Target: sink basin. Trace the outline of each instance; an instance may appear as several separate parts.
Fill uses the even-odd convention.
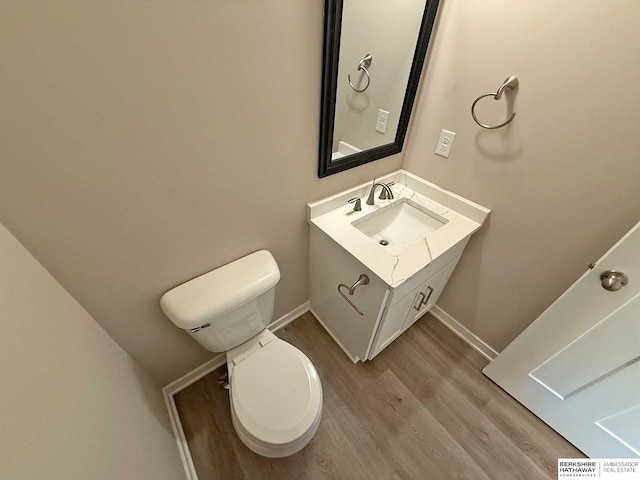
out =
[[[448,220],[408,199],[403,199],[353,222],[351,225],[371,239],[377,242],[392,254],[396,254],[418,242],[447,223]]]

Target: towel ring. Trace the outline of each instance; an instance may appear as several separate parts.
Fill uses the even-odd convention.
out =
[[[361,315],[364,315],[364,312],[349,299],[342,289],[344,287],[347,291],[348,295],[353,296],[357,287],[361,285],[365,285],[369,284],[369,277],[365,274],[361,274],[356,282],[350,287],[344,284],[338,284],[338,291],[343,298]]]
[[[366,75],[367,79],[367,83],[365,87],[361,89],[357,89],[351,82],[350,74],[348,74],[348,79],[350,87],[355,91],[359,93],[366,91],[369,86],[370,82],[370,76],[369,72],[367,68],[371,65],[372,59],[372,54],[368,54],[361,59],[358,63],[357,71],[363,70]]]
[[[491,96],[496,100],[500,100],[503,93],[518,87],[519,83],[518,78],[514,76],[509,76],[502,84],[497,91],[484,94],[476,98],[471,107],[471,113],[474,120],[478,125],[486,129],[497,129],[505,126],[511,122],[515,118],[516,114],[515,112],[504,122],[498,125],[493,126],[481,123],[475,115],[475,107],[478,101],[486,97]]]

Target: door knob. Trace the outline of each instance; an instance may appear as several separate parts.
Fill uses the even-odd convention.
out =
[[[602,283],[603,288],[609,291],[617,291],[627,284],[629,279],[625,273],[614,270],[610,270],[603,272],[600,276]]]

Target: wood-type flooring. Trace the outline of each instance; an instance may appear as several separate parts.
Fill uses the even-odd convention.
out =
[[[387,479],[420,480],[468,479],[472,480],[557,479],[557,458],[585,457],[583,454],[480,373],[487,361],[428,313],[370,362],[353,364],[310,313],[305,313],[276,334],[305,352],[317,368],[323,385],[323,415],[316,437],[299,453],[283,459],[265,459],[246,448],[237,436],[231,422],[228,393],[216,382],[226,366],[213,372],[174,396],[199,480],[265,479],[282,480],[320,479],[369,480]]]

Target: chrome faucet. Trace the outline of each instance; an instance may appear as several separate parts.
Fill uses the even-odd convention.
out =
[[[367,205],[374,205],[374,200],[375,190],[377,186],[381,186],[383,189],[379,198],[382,199],[394,199],[393,194],[388,184],[382,183],[374,183],[372,187],[366,202]]]

